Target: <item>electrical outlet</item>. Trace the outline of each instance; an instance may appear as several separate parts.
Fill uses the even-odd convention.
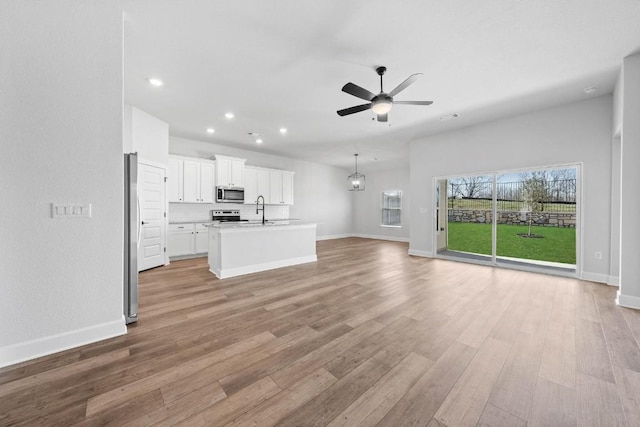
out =
[[[602,260],[603,255],[602,252],[595,252],[594,257],[597,260]]]

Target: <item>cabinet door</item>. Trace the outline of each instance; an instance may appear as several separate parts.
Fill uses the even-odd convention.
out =
[[[255,204],[258,195],[257,190],[257,169],[252,167],[245,167],[245,180],[244,187],[245,191],[244,196],[244,204]]]
[[[230,176],[231,174],[231,161],[227,159],[223,158],[216,158],[216,185],[223,186],[231,186]]]
[[[280,204],[282,201],[282,172],[273,170],[269,172],[269,184],[270,182],[269,195],[270,193],[269,202],[271,204]]]
[[[183,201],[189,203],[196,203],[200,201],[200,162],[185,160],[183,163],[183,174],[184,180]]]
[[[195,243],[194,253],[199,254],[204,253],[208,253],[208,230],[200,228],[196,228],[194,244]]]
[[[213,203],[215,199],[214,197],[215,187],[215,167],[213,163],[204,162],[200,164],[200,202],[207,203]]]
[[[257,196],[262,195],[265,199],[266,204],[272,203],[270,197],[270,171],[266,169],[257,169]]]
[[[168,169],[168,175],[167,196],[169,202],[183,202],[183,160],[173,158],[169,158]]]
[[[294,191],[293,182],[294,174],[290,172],[282,172],[282,204],[293,205],[294,197]]]
[[[176,232],[170,232],[168,236],[168,253],[170,257],[177,256],[193,254],[194,250],[194,231],[178,231]],[[192,225],[189,226],[192,228]]]
[[[236,187],[244,187],[244,161],[238,160],[231,160],[230,175],[231,186]]]

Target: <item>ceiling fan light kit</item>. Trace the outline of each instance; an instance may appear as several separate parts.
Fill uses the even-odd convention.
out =
[[[370,102],[368,103],[336,111],[339,116],[344,116],[371,109],[376,115],[378,122],[386,122],[388,119],[388,114],[394,103],[398,104],[413,105],[431,105],[433,101],[394,101],[393,97],[417,80],[421,73],[417,73],[410,76],[404,81],[390,92],[386,94],[383,89],[383,76],[386,71],[386,67],[379,67],[375,69],[380,78],[380,93],[376,95],[369,91],[355,84],[350,82],[343,86],[342,91],[349,94]]]
[[[357,160],[358,154],[354,154],[355,160],[355,171],[353,174],[349,175],[347,180],[348,184],[348,191],[363,191],[365,188],[365,175],[358,173],[357,168]]]

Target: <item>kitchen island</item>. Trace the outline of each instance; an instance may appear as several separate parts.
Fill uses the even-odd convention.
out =
[[[210,271],[217,277],[221,279],[278,268],[317,261],[316,250],[316,224],[297,221],[277,221],[265,223],[224,223],[208,225],[209,229],[209,244],[208,261]]]

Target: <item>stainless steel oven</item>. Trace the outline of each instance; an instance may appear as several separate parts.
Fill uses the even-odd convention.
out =
[[[244,203],[244,188],[234,187],[220,186],[216,186],[216,203]]]

